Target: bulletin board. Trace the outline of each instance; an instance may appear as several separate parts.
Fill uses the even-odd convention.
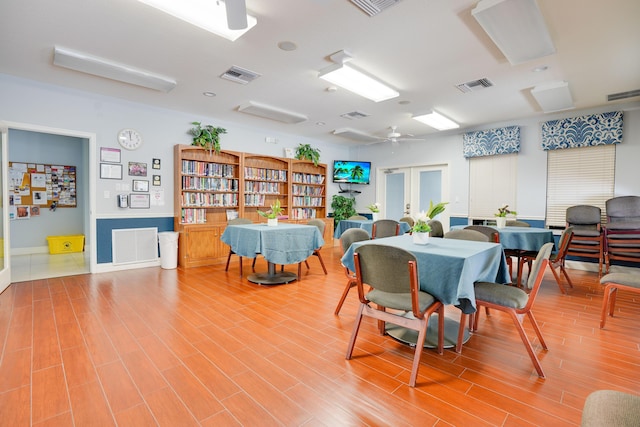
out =
[[[77,193],[76,170],[75,166],[54,165],[16,162],[9,162],[9,193],[12,197],[15,205],[36,205],[49,206],[54,202],[61,208],[77,208]]]

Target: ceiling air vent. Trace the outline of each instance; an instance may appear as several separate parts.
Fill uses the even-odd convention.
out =
[[[638,90],[633,90],[629,91],[616,93],[608,95],[607,97],[607,101],[612,101],[640,96],[640,89],[636,89]]]
[[[341,115],[340,117],[341,117],[352,120],[355,119],[359,119],[364,118],[370,116],[369,114],[362,112],[358,111],[354,111],[352,112],[346,113]]]
[[[484,88],[492,87],[493,83],[486,78],[475,80],[460,84],[456,85],[456,86],[461,92],[465,93],[478,90]]]
[[[220,76],[220,77],[227,80],[242,84],[246,84],[261,76],[261,75],[255,72],[241,68],[242,67],[233,66]]]
[[[373,16],[394,5],[398,3],[401,0],[349,0],[358,7],[368,15]]]

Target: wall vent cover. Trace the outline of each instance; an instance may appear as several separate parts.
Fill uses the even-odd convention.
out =
[[[371,115],[360,111],[351,111],[353,112],[346,113],[341,115],[340,117],[341,117],[352,120],[355,119],[359,119],[363,118],[368,117]]]
[[[472,91],[476,91],[480,89],[491,87],[494,86],[492,82],[486,78],[482,78],[480,79],[471,81],[464,83],[459,84],[455,86],[462,92],[467,93]]]
[[[373,16],[394,5],[398,3],[401,0],[349,0],[358,7],[368,15]]]
[[[241,84],[246,84],[252,81],[261,76],[260,74],[237,66],[232,66],[220,76],[221,78],[235,82]]]
[[[607,97],[607,101],[612,101],[640,96],[640,89],[636,89],[638,90],[633,90],[629,91],[616,93],[608,95]]]
[[[120,229],[112,229],[112,261],[114,265],[127,264],[143,262],[158,261],[158,251],[157,228]]]

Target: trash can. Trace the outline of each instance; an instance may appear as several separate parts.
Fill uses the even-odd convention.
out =
[[[178,240],[179,232],[159,232],[158,237],[160,249],[160,254],[161,268],[166,269],[174,269],[177,267],[178,249]]]

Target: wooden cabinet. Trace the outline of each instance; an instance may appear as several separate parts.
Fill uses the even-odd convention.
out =
[[[176,145],[174,149],[175,192],[174,201],[174,230],[179,232],[179,262],[181,267],[193,267],[225,262],[230,248],[219,240],[228,222],[228,214],[250,219],[254,222],[266,222],[265,218],[258,214],[258,210],[267,211],[276,200],[280,201],[287,222],[304,223],[315,217],[324,220],[327,226],[325,232],[325,246],[333,246],[333,220],[326,217],[328,212],[326,202],[327,166],[323,164],[316,166],[311,162],[278,157],[228,151],[222,151],[217,154],[196,146]]]

